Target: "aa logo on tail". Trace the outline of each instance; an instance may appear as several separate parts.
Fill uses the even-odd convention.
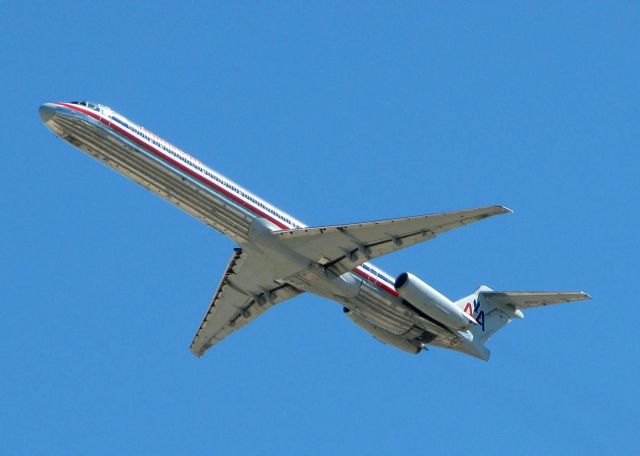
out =
[[[482,328],[483,331],[485,331],[485,315],[483,310],[479,310],[480,304],[477,298],[473,301],[473,306],[469,301],[464,308],[464,312],[475,318],[475,319]]]

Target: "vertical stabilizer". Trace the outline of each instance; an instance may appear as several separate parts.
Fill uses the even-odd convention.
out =
[[[478,324],[469,327],[474,339],[470,341],[465,341],[454,349],[485,360],[489,358],[489,350],[483,345],[491,336],[514,318],[519,319],[525,318],[522,309],[526,309],[560,303],[577,301],[589,299],[589,295],[580,291],[574,292],[494,291],[485,286],[481,286],[471,295],[457,301],[455,305],[474,318]]]
[[[470,326],[470,330],[473,335],[473,341],[466,341],[454,349],[486,361],[490,355],[490,350],[484,345],[492,335],[504,326],[511,321],[512,317],[517,315],[511,315],[506,310],[498,306],[487,298],[483,293],[493,291],[485,286],[481,286],[472,294],[457,301],[455,304],[465,312],[474,318],[478,324]]]

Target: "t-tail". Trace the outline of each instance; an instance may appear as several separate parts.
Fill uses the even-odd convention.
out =
[[[485,345],[489,338],[513,319],[524,319],[523,309],[559,303],[588,299],[589,295],[583,292],[526,292],[518,291],[514,292],[494,291],[486,286],[481,286],[472,294],[455,302],[455,305],[474,318],[477,323],[469,328],[473,336],[472,340],[465,340],[462,344],[451,348],[486,361],[490,358],[490,351]]]

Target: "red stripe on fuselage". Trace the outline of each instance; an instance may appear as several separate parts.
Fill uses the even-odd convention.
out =
[[[379,280],[379,279],[363,270],[361,267],[357,267],[352,271],[356,274],[367,280],[395,297],[399,296],[399,293],[395,289],[384,282]]]
[[[185,172],[206,185],[227,196],[252,212],[270,221],[282,229],[290,229],[291,227],[269,214],[233,193],[202,175],[180,162],[139,138],[124,128],[114,123],[92,111],[86,110],[70,104],[59,103],[68,108],[75,110],[92,117],[116,131],[120,134],[134,141],[148,151],[179,169]]]
[[[169,163],[173,166],[185,172],[216,191],[227,196],[260,217],[264,217],[279,227],[286,230],[292,228],[283,222],[266,213],[259,208],[211,180],[193,170],[177,160],[151,145],[147,143],[116,123],[110,121],[97,113],[72,104],[62,102],[58,104],[67,108],[80,112],[93,118],[99,121],[118,133],[130,139],[158,157]],[[373,284],[395,297],[399,296],[398,292],[392,287],[373,276],[365,271],[360,267],[356,267],[353,272]]]

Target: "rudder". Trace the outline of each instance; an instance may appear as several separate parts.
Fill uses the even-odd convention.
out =
[[[473,325],[469,328],[473,336],[473,340],[462,344],[454,348],[457,350],[475,357],[485,360],[489,360],[490,350],[484,346],[491,336],[511,321],[513,315],[509,315],[506,311],[485,297],[482,293],[492,291],[489,287],[481,286],[474,293],[455,302],[457,306],[470,315],[478,322],[478,325]]]

